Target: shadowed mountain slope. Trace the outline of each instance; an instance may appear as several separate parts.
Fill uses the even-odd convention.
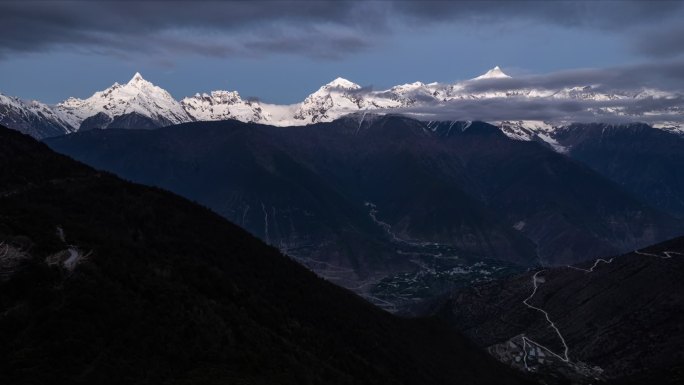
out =
[[[375,384],[522,383],[507,369],[501,367],[441,322],[433,319],[399,319],[374,307],[349,292],[327,282],[209,210],[160,189],[136,185],[82,165],[17,132],[0,128],[0,331],[0,383],[199,384],[227,383],[244,384]]]
[[[619,125],[593,124],[574,124],[558,132],[556,140],[570,147],[569,155],[616,182],[625,189],[653,206],[680,218],[684,217],[684,153],[684,137],[661,130],[655,129],[644,124]]]
[[[684,236],[657,245],[612,258],[607,257],[579,265],[539,270],[515,277],[472,287],[455,292],[439,312],[498,358],[522,369],[528,366],[532,372],[566,376],[585,383],[594,382],[593,378],[616,379],[629,383],[681,383],[684,358],[684,294]]]
[[[392,239],[447,244],[457,248],[464,255],[512,261],[524,265],[535,263],[537,253],[544,264],[562,264],[629,250],[681,234],[683,224],[641,202],[590,169],[537,143],[510,140],[495,127],[481,122],[421,122],[399,116],[359,115],[305,127],[271,127],[234,121],[189,123],[153,131],[112,130],[86,132],[48,140],[50,146],[96,167],[106,169],[133,180],[163,187],[205,204],[261,238],[287,252],[353,269],[362,276],[404,264],[383,244],[389,234]],[[347,250],[325,245],[340,244],[365,246]],[[364,251],[371,243],[377,246],[371,254]],[[313,245],[316,250],[297,251]],[[342,235],[348,236],[346,243],[339,240]],[[371,217],[369,207],[376,211]]]

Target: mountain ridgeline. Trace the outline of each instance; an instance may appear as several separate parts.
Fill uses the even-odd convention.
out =
[[[107,170],[134,181],[168,189],[203,204],[325,276],[366,296],[379,298],[373,288],[394,286],[397,275],[432,271],[448,249],[454,259],[472,262],[466,270],[484,261],[502,261],[520,266],[567,264],[642,247],[682,233],[682,223],[644,203],[589,168],[536,142],[510,140],[497,127],[481,122],[422,122],[401,116],[360,114],[304,127],[276,127],[232,121],[189,123],[157,130],[95,130],[47,140],[49,146],[97,168]],[[461,274],[465,267],[459,264],[449,279]],[[417,255],[429,254],[429,263]]]
[[[525,383],[517,374],[499,364],[437,319],[399,319],[373,306],[353,294],[319,278],[295,262],[209,210],[161,189],[132,184],[52,152],[49,148],[18,132],[0,127],[0,307],[0,383],[11,384],[61,383],[136,384],[303,384],[452,384]]]
[[[423,119],[436,119],[440,116],[450,116],[465,104],[494,102],[507,100],[526,101],[532,106],[541,101],[604,102],[608,101],[641,102],[655,99],[671,101],[680,97],[679,93],[663,90],[627,90],[607,92],[586,84],[552,89],[537,89],[530,87],[495,90],[477,90],[479,84],[495,81],[507,83],[510,79],[498,66],[480,76],[452,83],[427,83],[419,82],[397,85],[385,90],[374,90],[339,77],[315,90],[301,102],[289,105],[277,105],[262,102],[255,98],[243,99],[237,91],[216,90],[209,93],[197,93],[177,101],[170,93],[146,80],[138,72],[125,84],[117,83],[84,99],[71,97],[55,105],[49,105],[36,101],[26,101],[0,94],[0,123],[38,138],[50,137],[97,128],[154,128],[191,121],[217,121],[230,119],[279,126],[296,126],[332,121],[350,113],[389,113],[416,114]],[[554,123],[528,121],[512,122],[504,121],[497,123],[513,137],[524,138],[534,134],[535,127],[554,125],[563,127],[573,122],[568,116],[557,116]],[[654,127],[680,134],[684,133],[681,109],[664,109],[659,111],[669,118],[665,121],[653,122]],[[651,120],[656,115],[632,110],[633,117]],[[599,114],[591,109],[584,112],[595,114],[597,121],[608,119],[605,109]],[[460,116],[459,118],[486,118],[482,116]],[[621,108],[616,108],[615,115],[622,115]]]

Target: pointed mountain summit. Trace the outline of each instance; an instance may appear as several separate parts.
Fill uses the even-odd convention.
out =
[[[141,83],[145,82],[143,83],[151,84],[151,83],[144,79],[140,73],[138,72],[136,72],[132,78],[131,78],[127,84],[128,85],[133,85]]]
[[[332,81],[328,83],[324,86],[321,88],[327,88],[325,89],[334,88],[357,89],[361,89],[361,86],[353,82],[341,77],[337,77]]]
[[[337,78],[321,87],[315,92],[309,95],[299,106],[294,115],[294,119],[302,122],[306,124],[332,120],[347,113],[355,112],[366,107],[365,103],[362,96],[352,95],[346,91],[352,91],[361,89],[361,86],[341,77]]]
[[[165,90],[144,79],[140,73],[136,72],[132,78],[124,85],[117,83],[106,89],[95,93],[87,99],[70,98],[54,107],[58,114],[74,128],[79,129],[107,128],[111,127],[122,128],[152,128],[191,121],[192,119],[179,103]]]
[[[129,82],[129,83],[137,81],[144,80],[142,76],[139,72],[136,72],[132,78]]]
[[[499,66],[496,66],[492,69],[491,69],[484,74],[477,77],[471,80],[492,79],[512,78],[508,75],[503,72]]]

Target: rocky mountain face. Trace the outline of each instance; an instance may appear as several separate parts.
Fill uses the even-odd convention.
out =
[[[565,264],[640,247],[678,234],[682,229],[681,223],[637,200],[594,171],[537,143],[510,140],[495,127],[481,122],[423,122],[399,116],[359,114],[328,123],[320,123],[304,127],[274,127],[230,121],[210,123],[196,122],[152,131],[130,130],[90,131],[46,141],[52,148],[99,168],[109,170],[131,180],[169,189],[207,206],[295,258],[323,276],[389,308],[442,294],[454,287],[474,281],[489,280],[517,266]],[[409,288],[426,287],[435,288],[419,293]]]
[[[126,182],[55,153],[29,137],[0,126],[0,302],[0,382],[10,384],[51,383],[146,384],[153,383],[196,384],[247,383],[314,384],[452,384],[527,383],[520,375],[497,363],[439,319],[400,319],[376,308],[347,291],[328,283],[211,211],[165,191]]]
[[[213,91],[209,94],[196,94],[191,97],[184,98],[181,102],[183,109],[191,116],[193,120],[202,121],[213,121],[234,119],[246,122],[268,122],[272,120],[271,115],[262,108],[258,101],[244,101],[236,91]]]
[[[609,380],[619,383],[637,383],[641,381],[673,384],[681,382],[684,357],[681,346],[684,341],[684,300],[681,276],[684,272],[684,238],[678,238],[655,246],[614,257],[605,257],[577,265],[536,270],[516,277],[474,286],[454,293],[437,311],[500,360],[520,369],[540,375],[551,383],[592,383]]]
[[[17,98],[8,97],[4,95],[0,94],[0,124],[10,127],[38,138],[62,135],[73,131],[73,127],[67,122],[63,120],[48,106],[39,102],[35,101],[26,102]]]
[[[192,121],[212,121],[230,119],[280,126],[306,125],[321,122],[329,122],[350,113],[402,113],[417,117],[438,115],[442,119],[462,119],[467,110],[455,108],[465,103],[510,101],[516,103],[523,101],[530,103],[550,101],[599,102],[608,103],[605,107],[598,106],[590,111],[596,114],[597,122],[614,116],[638,121],[644,115],[606,102],[618,102],[660,99],[672,102],[681,96],[663,91],[647,89],[620,93],[607,93],[594,86],[579,86],[550,90],[531,87],[500,90],[477,87],[479,85],[512,80],[498,66],[483,74],[473,79],[452,83],[427,83],[417,82],[394,86],[386,90],[372,90],[342,78],[337,78],[294,105],[278,105],[262,103],[255,100],[243,100],[236,91],[214,91],[187,97],[178,102],[166,91],[145,80],[138,72],[124,85],[116,84],[85,99],[70,98],[54,106],[42,105],[39,118],[25,102],[9,103],[6,97],[0,99],[0,108],[19,110],[2,120],[10,127],[30,133],[39,138],[95,128],[152,128]],[[567,117],[558,122],[506,121],[497,123],[512,138],[528,140],[535,138],[541,139],[553,145],[554,127],[563,126],[573,121]],[[668,107],[669,121],[654,122],[655,127],[675,133],[684,132],[676,117],[681,111],[681,107]]]
[[[356,96],[354,92],[360,90],[361,86],[342,78],[338,78],[323,86],[317,91],[310,95],[304,100],[296,111],[293,117],[294,119],[309,123],[315,123],[323,121],[329,121],[334,118],[361,109],[365,107],[365,102],[360,96]]]

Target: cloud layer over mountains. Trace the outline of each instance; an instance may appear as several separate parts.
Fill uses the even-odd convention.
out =
[[[452,100],[442,105],[427,105],[403,108],[395,111],[423,119],[438,120],[451,120],[457,117],[461,120],[481,120],[491,122],[510,120],[528,120],[558,122],[588,122],[619,123],[642,122],[652,124],[666,121],[682,123],[683,118],[680,112],[684,106],[684,100],[680,96],[673,98],[658,98],[603,100],[571,100],[548,98],[531,98],[521,97],[493,98],[473,100]],[[623,114],[617,114],[606,109],[620,110]]]

